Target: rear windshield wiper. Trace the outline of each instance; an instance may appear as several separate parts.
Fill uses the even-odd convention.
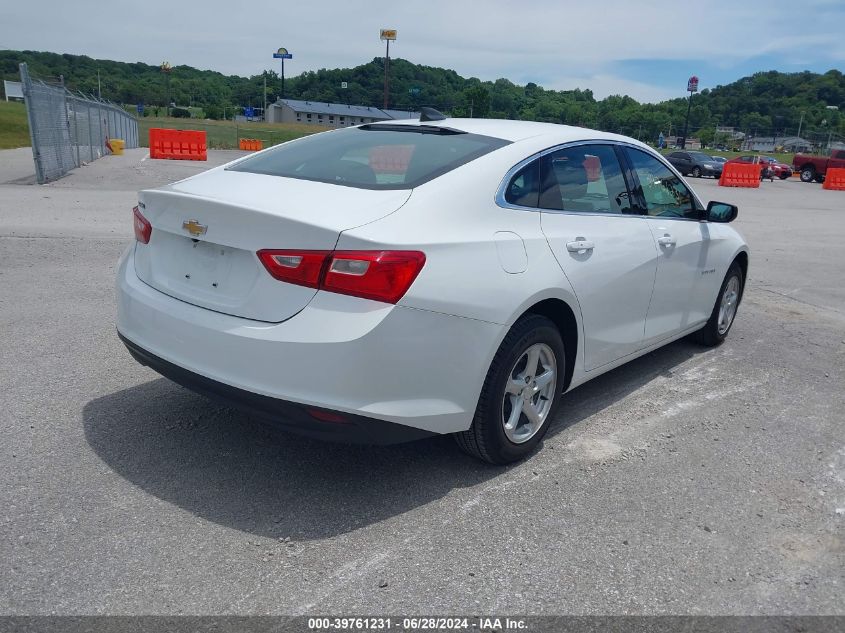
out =
[[[453,128],[428,125],[367,124],[366,124],[358,127],[357,129],[368,131],[381,131],[404,132],[427,134],[449,135],[460,134],[466,134],[467,132]]]

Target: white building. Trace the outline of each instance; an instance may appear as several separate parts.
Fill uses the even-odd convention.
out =
[[[300,123],[318,125],[329,127],[343,127],[379,121],[402,119],[419,119],[419,112],[415,112],[344,104],[284,99],[280,99],[274,103],[267,106],[266,121],[274,123]]]

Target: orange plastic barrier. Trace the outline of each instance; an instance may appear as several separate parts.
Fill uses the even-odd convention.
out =
[[[758,163],[742,164],[744,163],[724,163],[723,170],[719,182],[719,186],[738,187],[759,188],[761,176],[762,164]]]
[[[404,174],[407,170],[415,146],[411,145],[395,145],[391,146],[377,146],[370,149],[369,164],[376,173],[385,173]]]
[[[845,168],[828,168],[825,175],[825,179],[823,185],[823,189],[834,190],[845,190]]]
[[[255,151],[259,151],[263,149],[263,142],[258,139],[239,139],[239,149],[244,150]]]
[[[207,160],[207,153],[206,132],[204,131],[151,128],[149,132],[149,138],[150,158],[155,159],[195,160],[202,161]]]
[[[598,181],[601,176],[601,163],[599,157],[592,155],[586,155],[583,164],[587,174],[587,179],[591,182]]]

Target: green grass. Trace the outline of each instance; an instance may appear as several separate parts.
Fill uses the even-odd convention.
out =
[[[0,149],[8,149],[22,147],[29,147],[31,144],[26,111],[24,104],[20,102],[12,102],[0,101]]]
[[[139,141],[141,146],[148,146],[150,128],[161,128],[205,131],[207,135],[207,146],[211,149],[238,149],[238,139],[246,138],[263,140],[264,148],[328,129],[324,127],[299,124],[237,123],[230,121],[218,121],[157,117],[146,117],[139,120]]]

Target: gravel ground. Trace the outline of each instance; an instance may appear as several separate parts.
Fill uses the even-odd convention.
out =
[[[505,469],[489,467],[461,454],[449,437],[380,449],[326,444],[275,431],[179,387],[133,361],[115,336],[113,282],[117,258],[131,239],[130,211],[138,189],[178,179],[241,154],[210,151],[208,164],[146,160],[143,149],[100,160],[49,186],[28,185],[25,151],[0,151],[0,248],[0,614],[384,614],[439,613],[600,614],[845,614],[845,283],[845,194],[793,180],[763,184],[759,190],[721,189],[712,181],[693,181],[702,197],[737,202],[741,209],[736,225],[753,248],[750,279],[736,323],[726,344],[711,351],[680,341],[588,383],[567,396],[541,452],[524,462]]]

